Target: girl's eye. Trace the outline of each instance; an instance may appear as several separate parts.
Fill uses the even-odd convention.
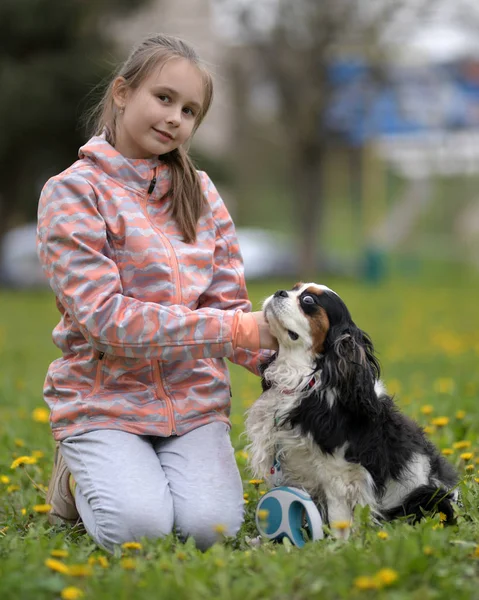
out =
[[[315,301],[313,297],[309,295],[305,295],[302,300],[304,304],[315,304]]]
[[[169,97],[166,95],[160,94],[162,95],[158,95],[158,99],[162,102],[166,102],[165,103],[169,102]]]
[[[184,113],[190,116],[195,116],[195,115],[194,111],[190,108],[189,107],[185,107],[183,110]]]

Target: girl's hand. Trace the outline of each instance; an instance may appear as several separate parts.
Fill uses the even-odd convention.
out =
[[[251,313],[255,319],[259,329],[259,334],[260,348],[265,349],[278,350],[278,343],[276,338],[271,335],[268,325],[264,318],[263,311],[257,311]]]

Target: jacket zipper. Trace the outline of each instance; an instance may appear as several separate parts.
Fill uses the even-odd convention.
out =
[[[99,352],[97,359],[97,367],[94,384],[92,389],[90,393],[92,395],[98,392],[101,385],[102,366],[102,362],[105,354],[104,352]]]
[[[161,378],[159,362],[155,360],[151,362],[153,362],[153,369],[154,377],[157,389],[157,394],[160,399],[164,399],[167,409],[168,421],[170,428],[168,435],[172,435],[176,434],[176,425],[172,401],[166,393]]]
[[[174,273],[175,295],[173,304],[182,304],[182,295],[181,288],[179,284],[180,280],[180,274],[177,256],[172,245],[168,239],[164,234],[151,220],[145,203],[144,211],[151,225],[159,234],[168,250],[171,257],[170,263]],[[151,180],[145,198],[146,202],[154,191],[157,181],[156,173]]]
[[[176,425],[172,401],[167,394],[163,385],[160,370],[159,361],[153,360],[153,371],[155,382],[157,389],[157,395],[160,399],[164,399],[166,404],[169,428],[168,436],[176,434]],[[175,286],[176,294],[178,297],[179,287],[179,269],[176,256],[173,248],[170,242],[158,228],[156,228],[149,217],[147,207],[145,205],[145,213],[151,224],[160,235],[163,241],[168,247],[170,254],[173,258],[174,264],[172,265],[175,273]],[[150,182],[146,196],[146,201],[151,195],[155,188],[157,180],[156,173]]]

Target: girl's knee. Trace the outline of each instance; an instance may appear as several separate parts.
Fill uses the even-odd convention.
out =
[[[157,539],[166,536],[172,532],[173,528],[173,515],[172,511],[162,510],[151,511],[151,507],[148,511],[143,510],[139,507],[131,506],[124,506],[97,520],[96,529],[92,534],[96,542],[108,551],[113,551],[114,546],[120,545],[126,542],[134,541],[138,541],[142,538]]]
[[[192,537],[195,541],[197,548],[203,551],[211,547],[214,543],[219,542],[225,537],[234,537],[238,532],[242,524],[244,516],[243,508],[241,507],[236,510],[221,512],[223,511],[212,511],[210,515],[196,510],[187,515],[183,515],[183,518],[177,522],[177,529],[182,539]]]

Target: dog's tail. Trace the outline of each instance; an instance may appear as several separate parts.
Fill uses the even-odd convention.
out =
[[[417,523],[427,514],[432,514],[441,513],[445,516],[441,519],[449,525],[455,521],[453,505],[455,498],[454,492],[432,485],[422,485],[413,491],[405,497],[402,503],[398,506],[383,512],[384,517],[388,520],[403,517],[409,518],[413,523]]]

